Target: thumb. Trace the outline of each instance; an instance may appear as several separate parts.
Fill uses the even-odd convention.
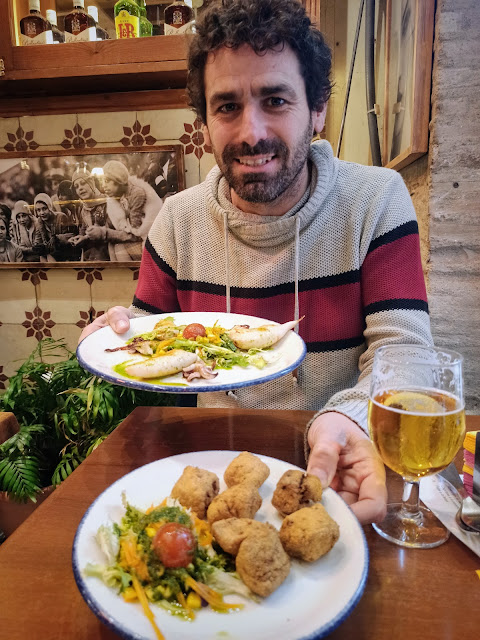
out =
[[[328,487],[334,478],[337,468],[340,452],[340,447],[339,443],[334,441],[325,434],[319,433],[315,440],[314,446],[311,451],[308,463],[307,472],[318,477],[322,484],[323,488]]]

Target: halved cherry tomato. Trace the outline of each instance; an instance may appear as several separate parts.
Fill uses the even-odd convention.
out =
[[[187,527],[178,523],[165,523],[157,532],[153,539],[152,543],[155,553],[165,567],[168,568],[187,567],[193,560],[196,545],[196,541],[193,532]]]
[[[183,338],[188,339],[195,340],[196,337],[199,336],[203,337],[206,336],[206,332],[205,328],[202,324],[198,323],[192,323],[187,325],[183,331]]]

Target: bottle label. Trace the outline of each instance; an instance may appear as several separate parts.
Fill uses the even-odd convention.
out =
[[[51,30],[47,30],[35,36],[31,36],[23,34],[20,34],[20,42],[21,46],[37,45],[48,44],[53,44],[53,34]]]
[[[72,33],[65,31],[65,42],[95,41],[97,40],[96,33],[96,27],[88,27],[81,31],[76,33]]]
[[[136,38],[140,37],[140,21],[138,16],[134,16],[130,14],[125,10],[121,10],[115,18],[115,26],[117,39]]]
[[[192,21],[182,25],[175,26],[165,23],[164,28],[164,35],[176,35],[184,33],[191,33],[194,22]]]

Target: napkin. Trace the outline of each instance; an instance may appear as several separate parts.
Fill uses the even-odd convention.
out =
[[[466,433],[463,444],[464,449],[463,454],[464,462],[462,472],[463,470],[463,480],[465,488],[469,495],[472,496],[473,488],[474,460],[475,456],[476,436],[479,431],[470,431]]]
[[[438,474],[422,478],[420,482],[420,499],[436,516],[448,530],[480,557],[480,533],[465,532],[456,524],[455,516],[460,507],[461,499],[456,489],[445,479]]]

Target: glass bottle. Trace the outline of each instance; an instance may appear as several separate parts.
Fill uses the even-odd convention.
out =
[[[93,18],[96,24],[96,41],[106,40],[110,38],[108,32],[99,25],[98,11],[98,7],[94,5],[89,5],[87,9],[88,14]]]
[[[140,37],[148,37],[153,35],[153,24],[149,21],[147,17],[146,4],[145,0],[135,0],[139,6],[140,10]]]
[[[158,4],[153,5],[149,4],[146,7],[147,19],[152,23],[153,27],[153,36],[164,35],[164,5]]]
[[[65,42],[65,36],[63,32],[58,28],[56,10],[46,10],[46,18],[50,23],[52,27],[53,43],[56,44]]]
[[[164,31],[165,35],[175,35],[188,32],[191,30],[193,18],[193,10],[182,1],[184,0],[175,0],[172,4],[166,7],[165,12],[165,22]]]
[[[116,34],[117,39],[124,39],[140,37],[140,8],[134,0],[118,0],[114,7]]]
[[[30,45],[49,44],[53,44],[53,36],[51,24],[46,19],[40,12],[40,0],[29,0],[29,14],[20,20],[20,44],[23,46]]]
[[[84,10],[85,4],[85,0],[73,0],[73,8],[72,12],[66,15],[64,24],[65,32],[65,42],[91,41],[96,41],[96,25],[94,19]]]

